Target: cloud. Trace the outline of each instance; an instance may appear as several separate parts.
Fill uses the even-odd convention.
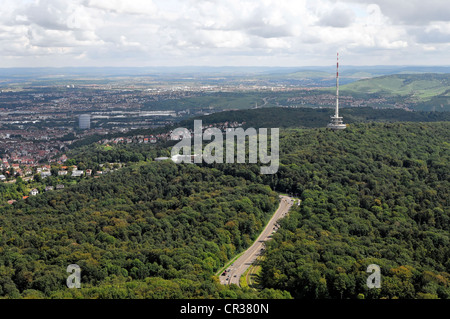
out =
[[[107,11],[112,12],[119,14],[144,15],[150,16],[157,13],[157,8],[155,4],[150,0],[134,0],[130,1],[114,0],[87,0],[83,1],[83,5],[90,8],[94,8]]]
[[[318,25],[324,26],[328,26],[340,28],[344,28],[349,26],[353,23],[355,19],[355,15],[353,11],[348,8],[344,7],[336,7],[329,11],[324,13],[319,20]]]
[[[332,0],[152,0],[3,0],[0,9],[0,66],[49,66],[58,64],[97,65],[175,65],[184,64],[239,65],[264,63],[270,65],[331,64],[337,49],[354,64],[377,64],[380,58],[385,63],[409,62],[416,63],[424,51],[430,57],[429,64],[447,60],[450,12],[446,1]]]
[[[398,24],[421,25],[426,25],[434,21],[449,21],[450,15],[450,6],[447,0],[366,0],[343,0],[346,2],[354,3],[377,4],[385,15],[390,18],[392,22]]]
[[[450,44],[450,22],[438,22],[430,25],[425,29],[422,27],[414,28],[414,34],[417,42],[426,44],[433,43],[437,43]]]

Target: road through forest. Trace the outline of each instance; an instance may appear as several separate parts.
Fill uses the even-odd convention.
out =
[[[235,284],[239,286],[239,282],[240,278],[251,264],[257,259],[264,247],[264,242],[270,239],[271,235],[277,228],[277,221],[285,216],[288,212],[290,208],[294,203],[294,199],[287,196],[280,195],[281,201],[277,210],[269,221],[265,228],[254,243],[231,265],[225,270],[224,274],[220,274],[220,282],[223,284]]]

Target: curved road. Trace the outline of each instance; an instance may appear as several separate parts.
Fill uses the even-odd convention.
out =
[[[293,204],[294,200],[287,196],[280,196],[281,199],[279,207],[255,242],[230,266],[225,270],[225,275],[221,274],[220,277],[220,282],[223,284],[235,284],[239,286],[239,282],[240,278],[246,270],[256,259],[264,248],[264,242],[270,239],[270,235],[277,229],[277,221],[286,215]]]

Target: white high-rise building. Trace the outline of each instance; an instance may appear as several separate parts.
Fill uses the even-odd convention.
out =
[[[79,128],[82,129],[90,129],[90,120],[91,118],[89,114],[83,114],[79,116]]]
[[[331,120],[327,127],[338,130],[339,129],[344,129],[347,127],[346,126],[343,122],[343,118],[339,116],[339,74],[338,70],[339,66],[339,55],[337,52],[337,57],[336,86],[336,100],[335,115],[331,116]]]

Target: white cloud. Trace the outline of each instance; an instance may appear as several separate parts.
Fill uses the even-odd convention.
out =
[[[322,26],[328,26],[340,28],[344,28],[350,26],[354,22],[356,15],[354,11],[350,7],[339,4],[331,8],[327,8],[324,12],[320,14],[320,19],[318,24]]]
[[[384,14],[397,24],[424,25],[434,21],[448,21],[450,17],[450,6],[447,0],[368,0],[341,0],[343,1],[353,3],[378,4]]]
[[[151,0],[134,0],[130,1],[116,0],[86,0],[82,3],[87,7],[95,8],[112,12],[119,14],[145,15],[153,15],[157,13],[157,8]]]
[[[446,55],[450,41],[450,9],[445,0],[417,1],[357,0],[179,0],[3,0],[0,13],[0,66],[56,66],[76,64],[81,65],[206,65],[243,65],[250,64],[279,65],[332,64],[337,49],[353,64],[377,64],[381,58],[383,63],[430,64],[448,63]]]

